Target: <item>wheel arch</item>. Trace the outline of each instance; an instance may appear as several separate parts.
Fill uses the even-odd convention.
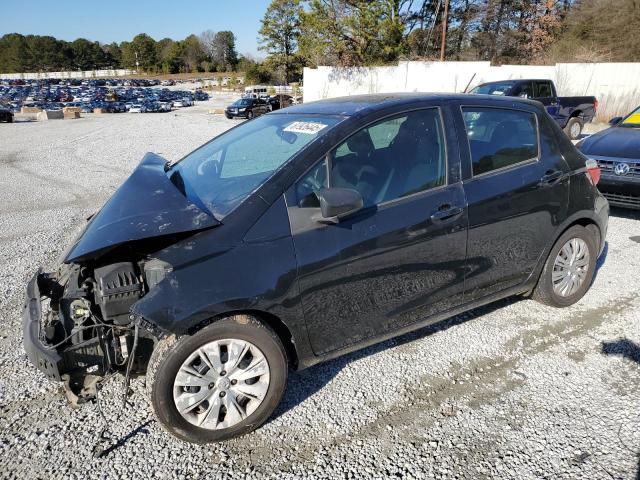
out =
[[[570,118],[580,118],[583,113],[584,112],[580,109],[576,109],[571,113]]]
[[[291,369],[296,370],[299,365],[299,358],[295,338],[290,328],[277,316],[271,313],[262,310],[248,309],[243,309],[239,310],[233,310],[222,313],[200,322],[189,328],[187,335],[193,335],[205,327],[217,321],[231,316],[242,315],[248,315],[253,317],[274,331],[284,346],[288,364]]]
[[[529,278],[529,282],[532,288],[526,293],[531,293],[539,279],[550,252],[558,240],[566,231],[574,226],[578,225],[591,230],[597,235],[597,246],[599,250],[598,257],[602,249],[602,240],[603,236],[602,227],[598,221],[597,216],[594,212],[587,211],[583,211],[575,214],[570,217],[561,224],[557,228],[554,236],[540,256],[536,267]]]

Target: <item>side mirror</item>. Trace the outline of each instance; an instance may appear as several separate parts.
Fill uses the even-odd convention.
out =
[[[622,121],[623,117],[618,117],[620,116],[612,118],[609,122],[610,125],[614,126],[618,124]]]
[[[321,213],[314,218],[317,222],[334,224],[338,223],[340,219],[359,211],[363,208],[363,199],[360,193],[355,190],[346,188],[335,188],[324,188],[316,192],[320,205]]]
[[[525,92],[521,93],[519,95],[520,98],[527,99],[529,98],[528,94]]]

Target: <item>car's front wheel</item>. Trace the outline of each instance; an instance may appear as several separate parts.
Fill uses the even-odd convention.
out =
[[[147,375],[147,389],[155,415],[165,429],[182,440],[198,443],[221,441],[248,433],[266,421],[279,403],[285,388],[288,368],[285,351],[278,337],[272,330],[255,318],[247,315],[235,315],[215,322],[193,335],[180,338],[171,337],[160,342],[156,347],[150,360]]]
[[[588,290],[593,279],[598,253],[597,241],[592,230],[577,225],[568,229],[555,243],[548,257],[533,294],[533,298],[545,304],[556,307],[565,307],[573,304],[580,300]]]

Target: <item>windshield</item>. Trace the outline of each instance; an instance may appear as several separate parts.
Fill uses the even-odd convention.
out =
[[[494,83],[490,84],[480,85],[471,90],[471,93],[476,94],[506,95],[507,92],[512,89],[513,83],[511,82],[507,82],[503,83]]]
[[[639,107],[621,121],[620,125],[622,126],[629,127],[634,127],[632,128],[640,127],[640,107]]]
[[[251,99],[245,98],[243,98],[238,100],[231,105],[236,106],[247,106],[251,104]]]
[[[167,174],[176,187],[192,202],[212,214],[219,220],[226,216],[296,154],[317,137],[342,120],[340,116],[290,115],[265,115],[231,130],[217,137],[186,156],[168,170]]]

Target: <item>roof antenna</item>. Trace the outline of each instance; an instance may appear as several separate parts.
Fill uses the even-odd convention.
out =
[[[465,88],[462,93],[467,93],[467,91],[471,83],[474,79],[477,73],[474,73],[470,80]]]

